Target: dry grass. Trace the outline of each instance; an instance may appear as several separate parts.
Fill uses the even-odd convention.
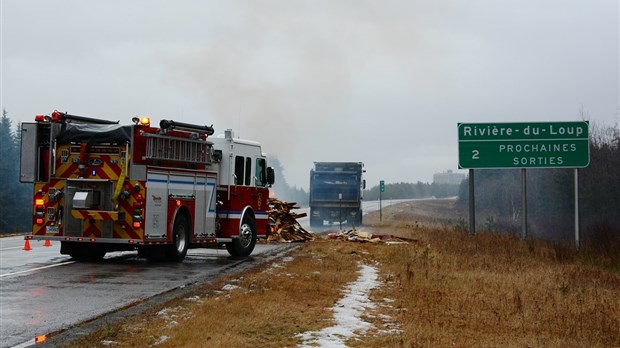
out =
[[[342,295],[340,290],[357,278],[358,262],[372,263],[380,270],[382,286],[371,293],[371,297],[378,307],[364,318],[377,327],[347,344],[352,347],[473,347],[541,347],[620,347],[620,276],[616,273],[583,264],[577,252],[539,241],[524,242],[510,236],[480,234],[474,237],[454,231],[445,221],[433,220],[429,225],[408,208],[400,208],[384,214],[381,224],[376,216],[365,219],[373,231],[417,239],[417,243],[402,245],[361,244],[335,241],[314,241],[293,252],[291,257],[265,270],[249,272],[204,287],[192,297],[176,300],[160,308],[79,340],[74,346],[104,346],[104,340],[114,341],[113,347],[179,346],[230,347],[293,347],[299,344],[298,333],[331,326],[331,308]],[[222,290],[227,284],[237,286],[231,290]],[[400,221],[391,220],[396,214]]]
[[[365,258],[354,244],[318,241],[306,245],[302,250],[294,251],[294,257],[285,259],[260,272],[253,271],[238,275],[234,278],[228,277],[203,288],[193,296],[174,301],[141,316],[129,319],[124,323],[110,327],[74,343],[74,347],[91,346],[105,346],[103,341],[111,341],[115,347],[151,346],[167,337],[167,341],[157,345],[162,347],[195,346],[220,347],[292,347],[298,343],[297,333],[314,330],[330,325],[331,313],[329,309],[341,296],[340,291],[346,284],[357,279],[357,262]]]
[[[404,331],[410,333],[404,339],[404,346],[518,346],[572,347],[595,346],[605,347],[620,346],[620,279],[618,275],[590,267],[581,266],[577,261],[565,261],[564,252],[558,252],[554,247],[538,242],[525,243],[512,238],[493,235],[480,235],[473,237],[436,230],[430,231],[420,230],[421,234],[433,234],[425,239],[429,244],[417,248],[399,247],[390,249],[379,258],[385,270],[395,275],[399,284],[401,307],[408,309],[402,321]],[[400,263],[389,262],[396,259],[404,260]]]

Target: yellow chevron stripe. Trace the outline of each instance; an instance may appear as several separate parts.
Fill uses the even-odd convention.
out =
[[[124,239],[134,239],[133,237],[128,234],[126,230],[122,229],[122,227],[117,225],[115,225],[114,228],[114,232]]]
[[[86,210],[82,210],[72,209],[71,214],[74,218],[78,219],[87,220],[85,219],[92,220],[107,220],[118,221],[119,219],[119,212],[115,211],[106,211]],[[125,215],[123,212],[121,215]]]
[[[107,177],[108,177],[112,180],[114,180],[118,179],[117,175],[112,169],[109,163],[105,162],[104,163],[102,167],[101,167],[104,172],[105,172]]]
[[[69,163],[64,163],[57,167],[56,171],[56,175],[58,175],[60,173],[66,173],[68,170],[71,164]],[[69,175],[73,174],[74,173],[69,173]]]

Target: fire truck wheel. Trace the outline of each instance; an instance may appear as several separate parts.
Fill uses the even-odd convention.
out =
[[[178,215],[175,219],[174,227],[173,232],[173,244],[169,247],[168,254],[168,259],[172,261],[179,262],[183,261],[187,253],[189,242],[189,237],[188,239],[190,229],[186,217],[182,215]]]
[[[255,222],[254,218],[246,215],[243,219],[242,224],[240,228],[240,233],[239,238],[234,238],[231,243],[226,243],[226,247],[230,255],[234,257],[245,257],[249,256],[252,252],[255,246],[257,239],[255,227]]]

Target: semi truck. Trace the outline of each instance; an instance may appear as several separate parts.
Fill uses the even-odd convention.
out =
[[[157,260],[183,261],[189,248],[209,247],[226,248],[231,256],[242,257],[250,255],[258,239],[268,235],[268,196],[275,177],[258,142],[235,138],[231,129],[221,136],[212,137],[214,130],[212,126],[191,124],[163,119],[158,126],[152,126],[149,117],[135,117],[126,125],[98,118],[79,116],[55,111],[49,115],[36,115],[34,123],[23,123],[21,129],[21,148],[20,181],[34,184],[32,232],[25,240],[45,240],[61,242],[60,253],[69,255],[75,259],[101,260],[108,251],[137,250],[140,257]]]
[[[363,162],[314,162],[314,167],[310,172],[309,206],[310,210],[310,225],[314,227],[323,226],[324,222],[333,223],[345,223],[359,227],[362,223],[362,209],[363,189],[365,189],[365,181],[362,176],[365,171]]]

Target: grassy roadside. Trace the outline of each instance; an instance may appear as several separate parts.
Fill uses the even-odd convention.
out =
[[[367,229],[377,233],[392,234],[417,240],[409,244],[389,245],[320,240],[306,244],[270,267],[224,278],[199,290],[193,295],[172,301],[158,308],[82,338],[71,346],[140,347],[152,346],[163,347],[195,346],[210,347],[294,347],[300,343],[299,333],[333,326],[331,308],[343,296],[342,289],[357,278],[360,262],[379,268],[381,286],[372,291],[370,297],[377,306],[363,317],[375,327],[346,343],[352,347],[484,346],[607,347],[620,346],[620,274],[584,264],[576,252],[539,241],[524,241],[508,236],[483,234],[473,237],[457,231],[447,223],[418,216],[408,209],[397,206],[385,211],[381,224],[375,215],[366,219]]]

